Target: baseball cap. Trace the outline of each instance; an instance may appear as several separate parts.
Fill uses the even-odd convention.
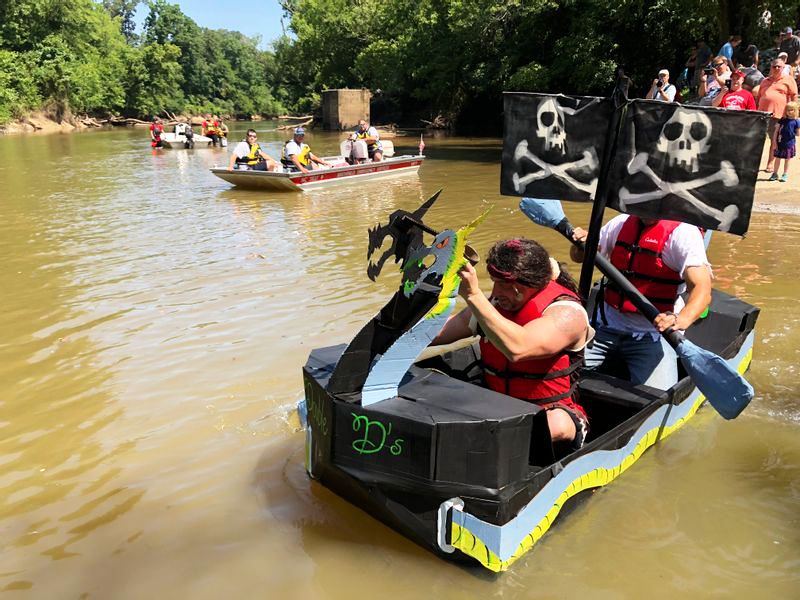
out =
[[[737,70],[731,73],[731,77],[735,77],[744,78],[746,77],[745,73],[741,70]]]
[[[659,77],[661,75],[669,75],[669,71],[666,69],[661,69],[658,73]]]
[[[305,135],[305,131],[303,127],[298,127],[294,129],[294,135]]]
[[[785,27],[782,31],[783,34],[790,34],[790,36],[793,32],[793,29],[790,27]]]

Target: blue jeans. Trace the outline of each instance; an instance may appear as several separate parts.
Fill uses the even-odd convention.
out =
[[[661,335],[656,342],[648,334],[637,340],[632,334],[600,325],[597,330],[592,346],[585,351],[585,365],[588,370],[605,371],[603,364],[609,365],[618,359],[624,362],[630,374],[630,380],[635,384],[643,384],[663,390],[667,389],[676,383],[678,378],[677,357],[674,351]]]

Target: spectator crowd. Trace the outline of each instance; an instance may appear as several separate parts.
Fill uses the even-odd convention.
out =
[[[670,73],[665,67],[660,70],[644,98],[664,102],[684,102],[683,96],[678,88],[688,89],[686,102],[728,110],[757,110],[771,113],[768,128],[770,147],[765,171],[771,174],[768,180],[785,182],[788,178],[788,166],[796,151],[795,136],[800,127],[797,98],[800,79],[800,40],[791,27],[784,27],[776,39],[774,47],[760,55],[758,48],[752,44],[742,47],[742,36],[732,35],[715,55],[704,40],[699,40],[694,47],[676,84],[670,83]],[[783,175],[777,175],[783,160]]]

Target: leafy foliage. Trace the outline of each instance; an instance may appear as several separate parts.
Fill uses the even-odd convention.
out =
[[[645,92],[657,71],[665,66],[678,75],[697,39],[705,38],[716,51],[730,34],[740,33],[749,42],[768,48],[777,29],[798,19],[796,3],[780,1],[749,3],[740,0],[710,3],[676,0],[436,0],[283,0],[282,5],[294,38],[285,37],[275,44],[276,58],[285,68],[279,82],[287,103],[296,110],[308,106],[326,86],[381,89],[391,105],[401,106],[406,114],[428,119],[437,114],[451,121],[499,117],[502,90],[515,90],[588,94],[608,94],[616,66],[621,65],[633,80],[632,95]],[[766,8],[772,12],[772,24],[766,25],[761,15]]]
[[[797,3],[781,0],[698,3],[691,0],[373,0],[280,0],[289,32],[272,43],[273,51],[259,49],[260,40],[236,32],[203,28],[166,0],[0,0],[0,122],[42,106],[57,114],[109,112],[142,117],[165,111],[276,115],[288,109],[304,113],[318,110],[323,89],[369,87],[376,95],[377,104],[411,123],[422,119],[499,128],[502,90],[516,90],[606,95],[615,69],[620,64],[633,79],[632,95],[643,93],[659,68],[667,67],[678,76],[696,40],[704,38],[715,51],[733,33],[764,49],[771,47],[778,29],[799,19]],[[136,35],[134,16],[139,9],[148,11],[140,37]]]
[[[196,111],[246,115],[257,114],[276,115],[286,110],[275,90],[277,68],[273,53],[259,49],[259,39],[246,37],[237,32],[201,28],[175,5],[162,0],[152,0],[144,4],[137,0],[0,0],[0,123],[35,109],[45,109],[59,119],[74,113],[113,113],[146,118],[166,110],[171,112]],[[134,14],[143,6],[148,12],[140,40],[135,33]]]

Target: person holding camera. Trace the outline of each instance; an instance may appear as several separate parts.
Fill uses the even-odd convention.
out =
[[[669,71],[666,69],[661,69],[658,73],[658,77],[653,82],[646,98],[664,102],[673,102],[676,94],[676,89],[674,85],[669,83]]]
[[[727,57],[722,56],[717,56],[711,61],[711,66],[703,69],[703,73],[700,76],[700,82],[698,92],[700,99],[699,104],[702,106],[712,106],[714,98],[722,91],[723,86],[727,86],[731,76],[731,71]]]
[[[742,70],[737,70],[731,74],[730,82],[727,85],[722,87],[722,91],[713,99],[712,106],[724,108],[730,110],[756,110],[756,105],[755,100],[751,92],[743,88],[743,83],[746,76]]]

